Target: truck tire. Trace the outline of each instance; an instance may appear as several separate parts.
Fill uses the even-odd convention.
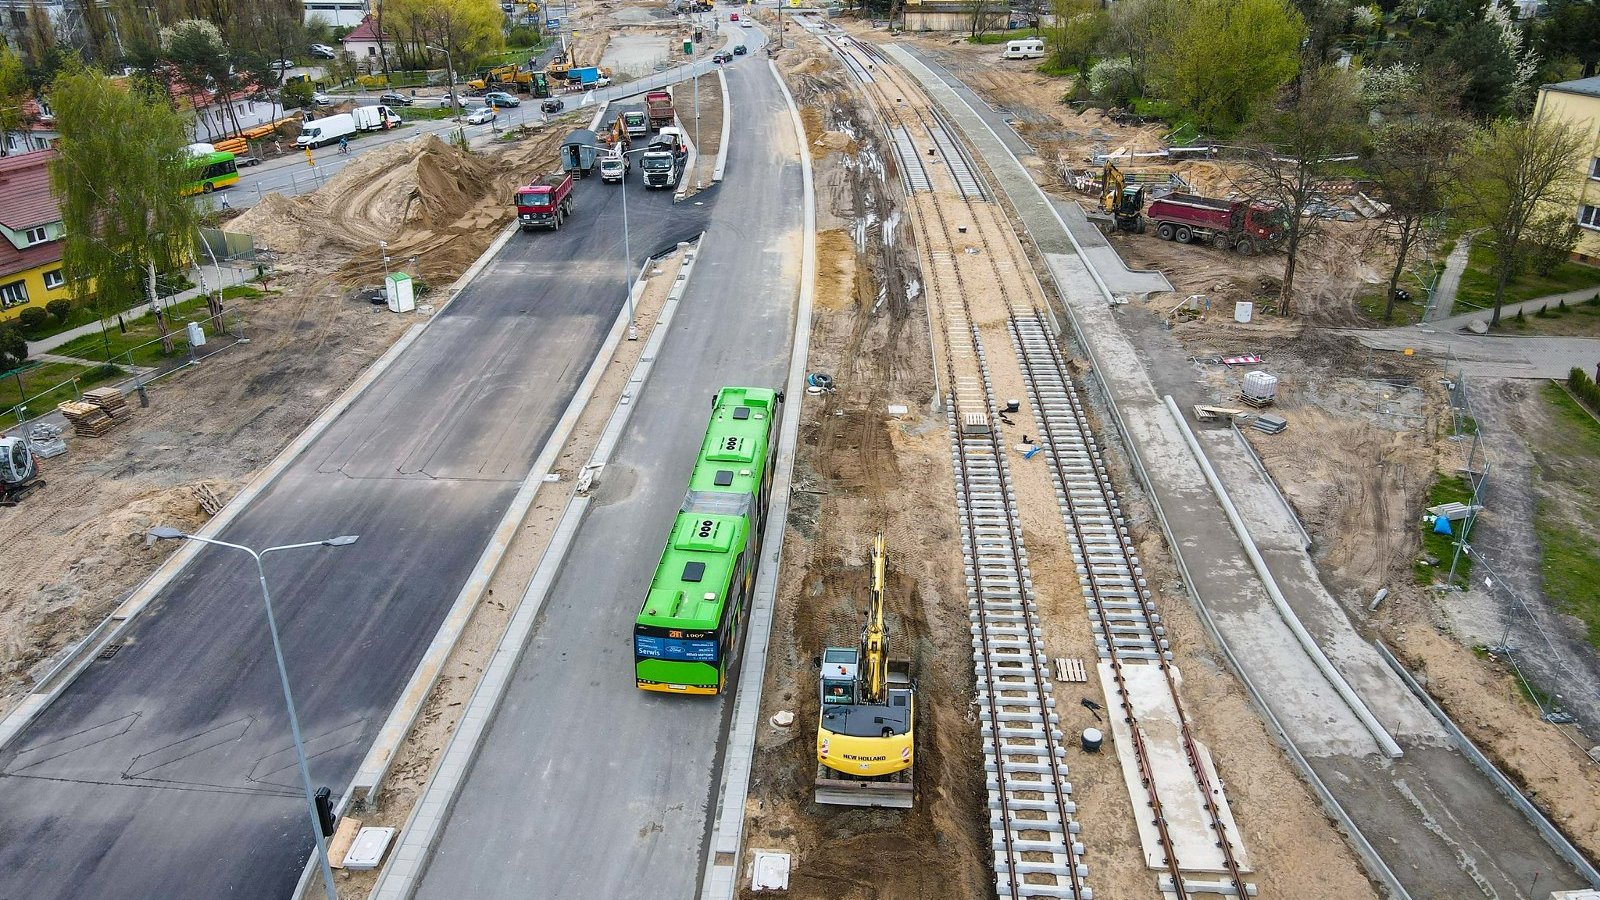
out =
[[[1181,244],[1189,244],[1193,239],[1193,232],[1189,227],[1179,225],[1175,232],[1174,239]]]
[[[1161,223],[1157,229],[1157,235],[1159,239],[1169,241],[1174,239],[1174,229],[1172,225],[1168,223]]]
[[[1241,239],[1235,244],[1234,249],[1239,255],[1246,256],[1253,256],[1257,252],[1257,248],[1253,239],[1247,237]]]

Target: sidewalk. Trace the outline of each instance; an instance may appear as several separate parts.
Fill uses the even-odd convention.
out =
[[[1549,295],[1515,303],[1504,304],[1501,313],[1502,319],[1513,317],[1520,311],[1526,314],[1534,314],[1546,306],[1553,307],[1564,301],[1569,307],[1583,304],[1600,293],[1600,287]],[[1456,314],[1430,321],[1428,325],[1443,331],[1451,331],[1466,327],[1472,321],[1481,321],[1487,324],[1494,313],[1491,308]]]
[[[1444,269],[1435,288],[1432,307],[1424,321],[1438,322],[1451,316],[1454,302],[1462,276],[1468,263],[1471,243],[1471,234],[1463,234],[1447,258]]]
[[[149,303],[141,303],[118,314],[27,343],[29,358],[38,358],[52,350],[85,335],[99,334],[103,328],[115,328],[119,319],[125,322],[137,320],[150,312]],[[217,268],[207,265],[203,271],[198,268],[191,269],[185,274],[197,286],[162,299],[163,308],[202,296],[208,288],[216,290]],[[247,270],[237,266],[224,265],[224,287],[243,283],[244,279],[238,274]],[[225,276],[230,272],[234,273],[234,278],[230,279]],[[248,271],[253,272],[253,266]]]

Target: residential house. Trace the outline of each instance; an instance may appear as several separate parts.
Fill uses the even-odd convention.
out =
[[[10,155],[51,149],[60,135],[55,127],[54,113],[49,108],[47,98],[25,99],[22,104],[23,124],[21,128],[7,133],[0,134],[0,141],[4,142],[6,155]]]
[[[59,205],[50,188],[47,165],[57,156],[53,150],[0,158],[0,320],[13,318],[29,306],[43,307],[51,300],[68,298],[67,284],[62,271],[63,230]]]
[[[1585,262],[1600,265],[1600,76],[1541,86],[1534,114],[1536,119],[1549,119],[1580,128],[1588,137],[1591,146],[1583,161],[1584,181],[1574,214],[1582,230],[1574,255]]]
[[[359,25],[340,40],[345,52],[350,54],[361,64],[369,68],[378,66],[381,55],[376,22],[372,16],[368,15],[363,17]],[[387,52],[393,53],[393,37],[385,34],[382,39]]]

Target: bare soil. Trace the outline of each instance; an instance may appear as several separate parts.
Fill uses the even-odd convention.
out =
[[[275,196],[229,223],[229,230],[255,234],[258,247],[276,251],[273,300],[247,302],[248,342],[150,386],[150,408],[133,408],[132,420],[99,439],[69,437],[69,454],[45,462],[46,483],[16,508],[0,510],[0,522],[8,531],[7,576],[0,584],[0,711],[10,710],[55,656],[84,635],[163,560],[171,548],[145,549],[142,536],[155,523],[194,529],[207,520],[194,491],[203,482],[226,500],[267,463],[416,319],[373,307],[363,297],[383,275],[376,240],[387,240],[397,265],[406,265],[432,285],[448,285],[487,247],[511,214],[503,200],[513,183],[554,163],[549,138],[538,137],[506,145],[498,156],[467,156],[431,137],[364,153],[319,191],[291,200]],[[443,290],[420,297],[420,303],[443,302]]]
[[[789,728],[761,727],[747,812],[747,848],[780,848],[795,855],[788,896],[822,898],[908,898],[985,895],[991,891],[977,726],[969,708],[974,690],[944,420],[926,413],[933,389],[925,306],[902,286],[916,277],[914,255],[887,254],[880,227],[854,228],[864,216],[882,222],[895,202],[883,181],[856,156],[824,148],[849,141],[828,137],[826,121],[854,115],[833,103],[842,73],[792,50],[783,59],[812,140],[819,199],[819,272],[809,367],[835,376],[837,392],[806,397],[769,663],[763,695],[763,719],[782,708],[797,714]],[[911,659],[919,685],[915,809],[898,811],[819,806],[812,801],[818,704],[814,658],[828,645],[852,645],[857,639],[867,583],[867,549],[879,530],[889,535],[891,653]],[[890,403],[908,406],[906,415],[890,416]]]
[[[696,160],[694,168],[684,175],[685,182],[692,191],[711,184],[721,143],[721,130],[723,122],[723,100],[720,80],[714,75],[698,78],[699,102],[696,107],[694,81],[682,82],[672,87],[675,108],[680,123],[691,141],[696,141]],[[698,107],[699,113],[698,128],[696,124],[695,111]]]

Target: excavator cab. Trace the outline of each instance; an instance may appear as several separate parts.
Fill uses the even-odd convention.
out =
[[[1112,218],[1115,228],[1120,231],[1142,233],[1144,229],[1142,213],[1145,202],[1145,190],[1142,185],[1131,184],[1112,160],[1107,159],[1103,167],[1101,202],[1102,209]]]

